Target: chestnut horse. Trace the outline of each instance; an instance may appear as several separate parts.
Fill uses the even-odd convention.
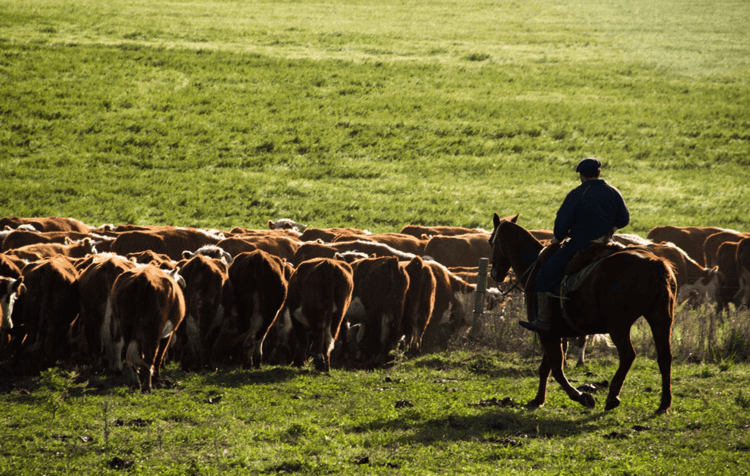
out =
[[[666,413],[671,405],[671,367],[672,357],[670,340],[676,296],[676,281],[670,266],[666,262],[644,249],[635,248],[615,252],[602,260],[576,290],[567,294],[566,309],[569,321],[554,316],[552,331],[539,333],[543,356],[539,369],[539,387],[536,397],[527,404],[531,408],[541,407],[545,402],[548,379],[551,373],[570,398],[591,409],[596,405],[592,394],[580,392],[569,383],[563,371],[564,358],[563,338],[592,334],[608,333],[617,349],[620,364],[610,384],[605,409],[610,411],[620,404],[619,395],[627,374],[636,356],[630,337],[631,327],[643,315],[650,326],[655,343],[658,364],[662,379],[661,403],[657,412]],[[538,256],[543,247],[527,230],[513,222],[493,214],[494,230],[490,239],[492,250],[491,266],[494,280],[502,281],[512,267],[525,291],[528,319],[534,318],[534,287]]]

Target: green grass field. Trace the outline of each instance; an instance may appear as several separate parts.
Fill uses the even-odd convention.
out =
[[[750,231],[750,4],[746,1],[675,0],[373,1],[112,1],[3,0],[0,5],[0,210],[2,216],[71,216],[93,225],[122,223],[264,228],[267,220],[287,217],[317,227],[354,226],[375,231],[398,231],[405,223],[490,227],[492,214],[521,214],[525,228],[550,228],[563,195],[578,183],[572,167],[582,158],[595,155],[604,161],[603,177],[622,190],[633,217],[625,231],[643,236],[655,225],[712,225]],[[492,324],[483,346],[463,344],[449,352],[402,361],[392,369],[369,372],[333,371],[329,377],[283,367],[186,375],[171,363],[168,384],[149,395],[137,394],[86,368],[60,367],[18,384],[14,392],[0,395],[0,474],[582,474],[746,474],[750,465],[750,401],[747,335],[747,315],[731,315],[706,342],[711,316],[682,310],[676,322],[673,411],[657,418],[659,380],[648,329],[640,323],[633,331],[639,356],[626,381],[619,409],[604,413],[602,392],[595,410],[570,402],[552,381],[547,406],[531,413],[522,406],[535,393],[538,358],[527,335],[514,323],[518,313],[507,311],[506,320]],[[587,368],[566,370],[577,385],[611,379],[617,364],[613,350],[597,349]]]

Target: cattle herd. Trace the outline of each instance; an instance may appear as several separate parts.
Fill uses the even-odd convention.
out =
[[[352,228],[309,228],[287,219],[268,222],[268,229],[236,228],[226,231],[164,226],[107,225],[94,227],[68,217],[27,218],[5,217],[0,224],[0,298],[1,307],[0,361],[28,362],[38,370],[72,359],[126,375],[131,385],[150,390],[168,356],[190,371],[237,365],[258,368],[263,364],[303,366],[310,359],[318,372],[333,367],[370,369],[388,364],[397,349],[411,355],[445,349],[451,339],[471,326],[477,292],[485,310],[503,305],[502,295],[493,281],[487,290],[477,284],[479,258],[490,258],[489,231],[474,228],[405,226],[397,233],[374,233]],[[635,235],[615,235],[615,239],[626,245],[646,247],[672,264],[678,284],[678,301],[714,300],[720,313],[730,304],[750,306],[750,234],[717,228],[660,226],[651,230],[647,241]],[[550,230],[530,230],[540,242],[551,238]]]

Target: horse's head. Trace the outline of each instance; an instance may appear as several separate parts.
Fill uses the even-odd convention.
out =
[[[489,243],[492,251],[490,262],[491,266],[491,277],[498,283],[504,280],[508,273],[511,267],[511,262],[508,258],[508,252],[504,248],[505,240],[501,239],[503,225],[509,223],[516,223],[519,215],[518,214],[512,217],[500,218],[498,214],[494,212],[493,219],[494,229],[489,239]]]

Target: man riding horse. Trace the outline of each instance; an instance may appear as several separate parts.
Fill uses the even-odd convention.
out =
[[[629,222],[629,211],[619,190],[600,178],[601,162],[595,158],[586,158],[579,162],[575,170],[580,176],[582,184],[569,192],[557,213],[554,226],[552,244],[560,243],[567,237],[567,241],[549,256],[538,271],[535,288],[536,296],[536,317],[532,322],[518,321],[522,326],[535,332],[549,332],[551,325],[551,312],[550,297],[555,295],[555,287],[563,278],[566,265],[577,252],[588,248],[593,242],[608,241],[617,229],[625,227]]]

